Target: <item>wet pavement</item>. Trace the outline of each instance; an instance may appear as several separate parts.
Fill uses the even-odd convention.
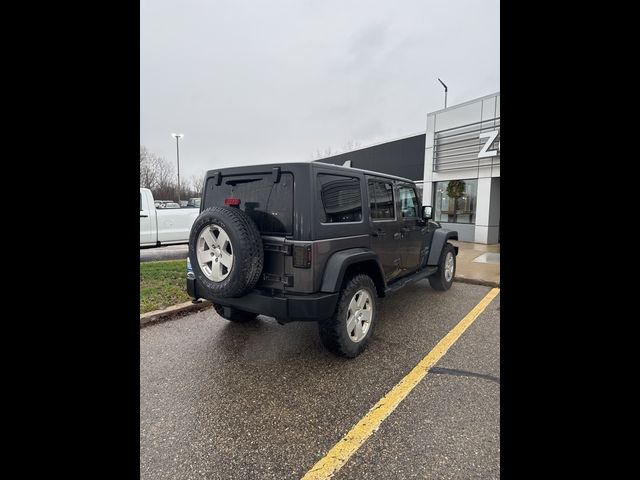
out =
[[[368,349],[353,361],[333,356],[321,347],[315,323],[293,323],[282,326],[266,316],[251,324],[233,324],[217,316],[211,309],[140,330],[141,361],[140,366],[140,470],[142,479],[240,479],[253,478],[294,479],[302,477],[366,412],[416,365],[491,289],[485,286],[455,283],[448,292],[436,292],[424,280],[405,288],[381,301],[377,327]],[[499,478],[499,295],[420,383],[336,475],[338,479],[387,478]]]
[[[487,285],[499,286],[500,282],[500,244],[488,245],[475,243],[455,241],[450,242],[460,248],[456,260],[456,280],[461,281],[481,282]]]

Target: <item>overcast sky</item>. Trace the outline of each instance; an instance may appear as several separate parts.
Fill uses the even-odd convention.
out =
[[[444,96],[438,76],[449,86],[448,106],[500,91],[499,60],[499,0],[395,0],[391,1],[321,0],[141,0],[140,93],[141,97],[140,144],[175,163],[176,151],[172,132],[185,133],[180,146],[180,171],[183,178],[222,166],[272,162],[309,161],[318,149],[339,149],[352,140],[363,146],[426,131],[426,113],[443,108]]]

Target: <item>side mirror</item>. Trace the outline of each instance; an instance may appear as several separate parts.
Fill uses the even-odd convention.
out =
[[[431,219],[432,217],[432,206],[423,206],[422,209],[422,217],[425,219]]]

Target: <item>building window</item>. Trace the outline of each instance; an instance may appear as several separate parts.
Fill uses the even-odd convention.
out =
[[[320,215],[322,224],[323,223],[358,222],[362,220],[362,199],[360,187],[360,182],[358,178],[343,176],[324,174],[318,174],[317,179],[318,188],[321,196],[323,208]]]
[[[434,198],[435,220],[442,222],[470,224],[475,224],[476,203],[477,191],[477,179],[469,179],[467,180],[454,180],[434,183]]]
[[[393,185],[389,182],[370,180],[368,184],[369,192],[371,218],[374,220],[389,219],[395,219],[393,192]]]

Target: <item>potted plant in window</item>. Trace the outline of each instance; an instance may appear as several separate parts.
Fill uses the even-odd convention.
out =
[[[448,182],[446,190],[447,196],[454,200],[449,202],[448,218],[448,222],[455,222],[456,218],[456,212],[458,200],[461,197],[465,194],[466,186],[465,182],[462,180],[452,180]]]

